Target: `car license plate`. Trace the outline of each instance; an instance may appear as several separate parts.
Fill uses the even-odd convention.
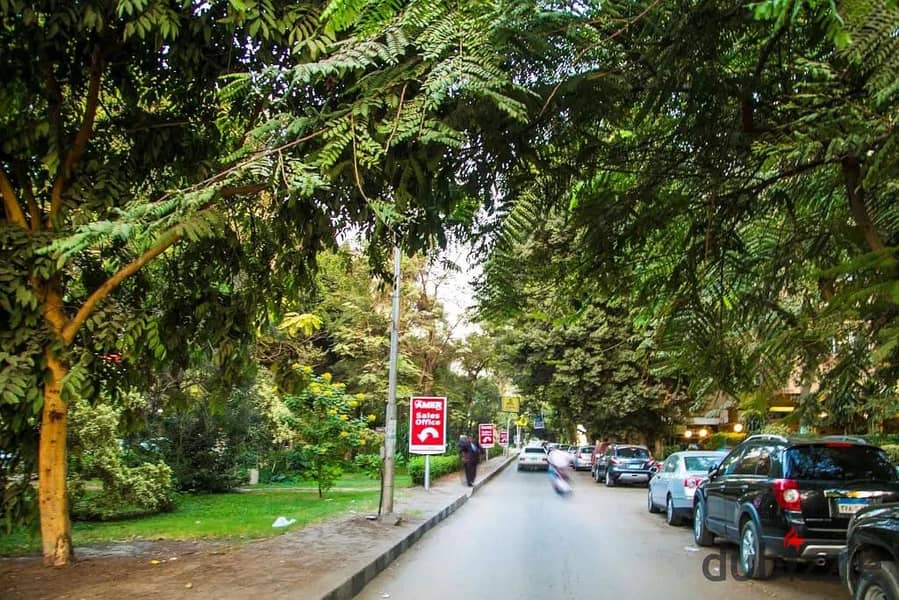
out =
[[[630,469],[635,470],[642,470],[643,466],[643,463],[635,463],[630,466]]]
[[[861,498],[841,498],[837,500],[837,509],[839,514],[854,514],[869,504],[869,500]]]

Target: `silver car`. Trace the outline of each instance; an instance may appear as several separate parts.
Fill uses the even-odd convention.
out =
[[[577,446],[571,463],[575,470],[583,470],[581,469],[590,470],[591,468],[592,458],[594,446],[590,445]]]
[[[707,476],[710,467],[717,466],[728,453],[724,451],[683,451],[671,454],[664,462],[661,468],[649,482],[648,497],[648,510],[652,513],[661,512],[664,506],[666,521],[669,525],[677,525],[686,517],[692,516],[693,497],[698,486]]]

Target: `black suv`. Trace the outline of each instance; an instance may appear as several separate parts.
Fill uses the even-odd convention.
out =
[[[592,469],[592,476],[597,483],[604,481],[607,486],[613,486],[620,482],[647,483],[652,476],[650,469],[654,464],[649,450],[644,446],[621,444],[616,444],[608,447],[605,452],[597,457]]]
[[[718,466],[710,469],[708,479],[701,484],[694,497],[694,538],[697,545],[707,546],[712,544],[716,535],[739,544],[738,568],[742,576],[760,579],[771,575],[774,558],[822,563],[836,559],[846,544],[846,533],[851,516],[866,506],[899,500],[899,481],[895,470],[882,450],[857,438],[829,437],[814,439],[787,438],[774,435],[755,435],[748,438],[734,449]]]
[[[858,512],[850,522],[847,539],[847,547],[840,555],[840,574],[855,599],[884,598],[891,600],[899,600],[899,504],[869,506]]]

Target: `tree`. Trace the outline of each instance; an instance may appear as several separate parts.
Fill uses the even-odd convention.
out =
[[[234,241],[254,267],[236,280],[244,289],[274,283],[282,291],[303,282],[302,270],[323,246],[334,244],[337,231],[350,226],[371,236],[374,254],[403,238],[410,249],[426,244],[445,226],[461,223],[452,210],[461,193],[447,180],[432,186],[432,174],[453,170],[455,150],[463,146],[471,122],[452,121],[453,113],[486,104],[520,117],[510,81],[500,68],[502,53],[492,42],[494,9],[477,3],[448,7],[421,2],[369,12],[355,3],[332,3],[327,23],[315,2],[187,2],[176,5],[135,0],[66,3],[7,0],[0,2],[0,68],[10,76],[0,92],[4,144],[0,156],[0,194],[3,202],[2,241],[2,387],[4,444],[32,434],[40,414],[39,487],[43,552],[47,564],[64,565],[72,557],[65,486],[66,407],[83,382],[72,376],[72,365],[90,360],[91,339],[86,325],[117,289],[131,285],[146,266],[210,237]],[[161,358],[165,354],[154,318],[137,318],[114,334],[135,346],[147,342]],[[435,26],[458,18],[464,26],[446,30]],[[354,27],[359,36],[340,33]]]
[[[568,304],[575,312],[595,298],[639,308],[638,322],[654,326],[656,369],[687,382],[696,396],[719,389],[738,395],[759,385],[774,391],[798,372],[806,385],[818,379],[823,391],[807,406],[818,414],[820,401],[837,403],[829,413],[847,415],[869,410],[867,396],[884,411],[895,391],[896,369],[897,202],[889,181],[896,175],[895,95],[896,41],[885,32],[896,24],[896,13],[879,2],[845,3],[845,28],[829,5],[764,2],[755,7],[706,3],[650,3],[592,7],[568,29],[587,33],[552,43],[555,51],[569,50],[569,76],[560,82],[553,71],[536,71],[532,86],[545,100],[529,137],[519,141],[522,159],[496,185],[506,195],[481,297],[484,311],[500,317],[547,309],[538,302],[553,291],[563,315]],[[543,259],[534,261],[532,277],[520,277],[521,256],[534,251]],[[604,19],[602,15],[618,10],[625,21]]]
[[[657,437],[668,433],[686,407],[685,398],[669,383],[652,375],[649,349],[643,342],[648,341],[634,332],[631,315],[620,308],[595,304],[585,308],[578,318],[556,323],[538,320],[522,321],[508,331],[503,347],[505,356],[513,368],[513,381],[524,394],[540,399],[552,406],[556,421],[553,427],[558,431],[572,432],[577,424],[583,424],[594,438],[612,435]]]

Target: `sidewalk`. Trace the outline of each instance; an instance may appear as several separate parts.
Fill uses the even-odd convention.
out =
[[[322,588],[297,597],[331,600],[351,599],[369,582],[435,525],[445,519],[466,502],[469,497],[496,475],[516,457],[516,453],[505,457],[499,456],[478,465],[477,477],[473,489],[465,486],[459,473],[449,475],[434,483],[425,491],[423,487],[407,488],[406,493],[395,501],[395,513],[401,515],[402,521],[397,525],[381,523],[382,535],[377,536],[380,543],[342,572],[344,579],[340,584],[321,595]]]
[[[394,518],[371,522],[362,514],[346,516],[316,524],[271,538],[239,545],[199,542],[134,545],[124,545],[120,555],[80,553],[78,562],[66,569],[47,569],[37,564],[13,570],[0,563],[0,596],[7,598],[154,598],[211,598],[217,600],[256,598],[275,598],[339,600],[352,598],[372,579],[427,531],[455,511],[514,458],[513,454],[507,457],[499,456],[480,464],[474,489],[463,485],[459,473],[449,475],[433,483],[427,492],[421,487],[397,489],[394,503]]]

